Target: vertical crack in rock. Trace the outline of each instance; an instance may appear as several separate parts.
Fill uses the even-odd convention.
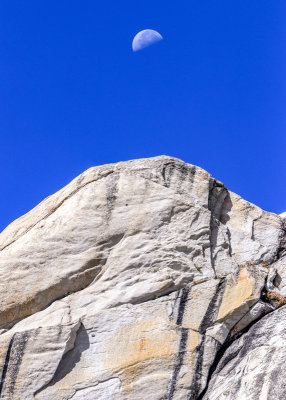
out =
[[[275,259],[278,260],[283,256],[286,254],[286,219],[281,219],[281,225],[280,229],[279,242]]]
[[[15,400],[13,396],[15,385],[17,378],[19,370],[27,341],[29,337],[29,332],[23,332],[19,333],[15,333],[10,342],[7,350],[4,367],[3,368],[1,381],[0,392],[0,398],[7,400]]]
[[[217,277],[215,267],[215,256],[214,251],[216,244],[218,229],[218,224],[214,217],[211,214],[210,225],[210,249],[211,265],[214,272],[215,279]]]
[[[203,362],[204,351],[205,337],[205,333],[208,327],[209,327],[215,323],[224,292],[226,287],[226,281],[223,277],[220,281],[217,286],[216,291],[208,306],[207,310],[199,328],[199,332],[203,335],[200,343],[197,350],[196,364],[194,374],[193,380],[190,391],[189,395],[188,400],[196,400],[201,392],[201,388],[202,382],[201,382]]]
[[[215,322],[222,298],[226,285],[226,279],[221,279],[217,286],[216,291],[208,306],[207,310],[199,328],[199,332],[203,335],[200,343],[197,349],[196,366],[190,394],[188,398],[190,400],[196,399],[200,391],[201,387],[200,381],[202,368],[204,348],[205,336],[206,329]],[[181,329],[181,334],[178,352],[175,359],[174,368],[167,395],[164,399],[171,400],[173,399],[179,374],[184,361],[188,339],[189,329],[181,327],[182,326],[184,314],[190,289],[184,288],[179,292],[181,293],[176,323]]]
[[[209,193],[208,204],[208,208],[211,213],[210,218],[210,232],[209,237],[210,247],[210,251],[211,265],[214,272],[216,278],[215,264],[214,266],[214,248],[216,241],[217,231],[217,227],[215,223],[215,221],[212,210],[213,208],[213,196],[214,184],[215,180],[211,178],[209,182]]]
[[[209,182],[209,189],[208,208],[211,213],[210,220],[210,235],[209,239],[210,243],[210,250],[211,264],[216,278],[215,261],[216,257],[215,253],[215,249],[217,245],[217,240],[220,222],[226,224],[229,218],[227,213],[232,209],[232,204],[229,193],[226,187],[220,182],[212,178],[211,178]],[[229,245],[229,254],[231,255],[232,251],[230,241],[231,237],[229,229],[227,232]]]
[[[183,364],[184,358],[186,352],[186,348],[188,337],[188,329],[180,326],[182,325],[186,304],[188,300],[189,290],[188,288],[183,288],[181,291],[181,295],[178,309],[178,313],[176,323],[181,328],[181,334],[178,352],[176,356],[174,368],[168,390],[168,395],[164,398],[167,400],[172,400],[173,398],[179,373],[181,368]]]
[[[250,328],[263,318],[270,312],[266,312],[261,314],[258,318],[254,319],[251,323],[237,333],[232,336],[232,331],[231,329],[225,341],[221,346],[218,351],[212,364],[210,367],[206,385],[202,392],[198,393],[197,397],[191,397],[187,400],[203,400],[205,395],[206,394],[212,377],[224,355],[229,347],[239,338],[250,330]],[[220,370],[222,370],[226,364],[236,357],[240,349],[236,353],[232,353],[232,356],[224,360],[224,364],[220,366]],[[265,296],[266,287],[265,285],[261,292],[260,299],[265,303],[271,303]],[[255,307],[256,303],[250,308]],[[266,276],[265,282],[268,280]],[[245,314],[241,319],[245,317]],[[273,312],[275,309],[273,307]]]

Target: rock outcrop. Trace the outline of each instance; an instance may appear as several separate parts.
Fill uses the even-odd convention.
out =
[[[0,398],[7,400],[117,400],[280,399],[285,397],[283,364],[286,335],[285,309],[286,283],[285,253],[286,247],[286,217],[266,212],[231,192],[204,170],[171,157],[162,156],[101,166],[89,169],[57,193],[47,198],[31,211],[8,226],[0,235],[0,369],[1,373]]]

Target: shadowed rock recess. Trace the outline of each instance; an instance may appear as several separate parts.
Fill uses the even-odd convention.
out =
[[[231,192],[204,170],[171,157],[162,156],[90,168],[57,193],[47,198],[31,211],[8,226],[0,235],[0,398],[7,400],[141,400],[238,400],[286,399],[286,307],[286,216],[266,212]]]

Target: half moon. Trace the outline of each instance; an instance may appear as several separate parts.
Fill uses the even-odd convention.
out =
[[[133,40],[132,44],[132,48],[134,52],[135,52],[149,46],[154,44],[162,40],[163,40],[163,38],[160,33],[154,30],[148,29],[144,30],[143,30],[136,34],[136,35]]]

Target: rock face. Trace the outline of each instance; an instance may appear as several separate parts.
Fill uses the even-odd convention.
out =
[[[0,235],[0,369],[1,373],[0,398],[7,400],[115,400],[278,399],[286,398],[283,367],[286,336],[285,308],[286,284],[285,251],[286,245],[285,218],[262,210],[227,190],[224,185],[202,169],[170,157],[164,156],[101,166],[89,169],[60,191],[46,199],[30,212],[8,226]]]
[[[286,308],[283,307],[268,315],[252,326],[249,331],[233,342],[223,355],[210,381],[209,387],[204,399],[249,399],[253,400],[262,399],[286,399],[286,387],[285,383],[286,377],[285,363],[286,355]]]

